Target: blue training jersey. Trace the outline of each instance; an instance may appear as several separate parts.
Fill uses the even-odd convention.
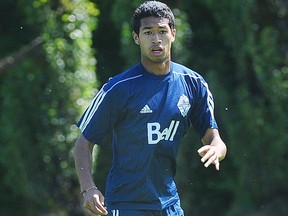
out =
[[[100,144],[105,135],[111,130],[113,131],[113,163],[107,179],[106,192],[106,204],[109,209],[142,209],[161,210],[177,202],[179,198],[174,180],[176,169],[176,157],[180,142],[189,127],[193,127],[202,139],[208,128],[217,128],[217,124],[214,118],[214,105],[212,96],[204,79],[197,73],[179,64],[171,62],[171,72],[161,77],[147,72],[141,64],[136,65],[128,70],[110,79],[97,94],[77,124],[85,138],[93,143]]]

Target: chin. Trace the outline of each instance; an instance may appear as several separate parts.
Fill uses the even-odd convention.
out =
[[[163,63],[169,60],[169,58],[163,57],[156,57],[152,58],[149,60],[155,63]]]

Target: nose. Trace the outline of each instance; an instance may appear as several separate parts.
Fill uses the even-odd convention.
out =
[[[152,44],[161,44],[162,42],[162,41],[157,33],[156,35],[155,33],[155,35],[152,40]]]

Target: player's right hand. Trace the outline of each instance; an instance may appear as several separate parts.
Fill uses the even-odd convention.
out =
[[[107,215],[108,213],[108,212],[104,204],[104,197],[102,193],[97,189],[95,187],[95,189],[87,191],[87,192],[83,194],[84,198],[84,202],[83,207],[86,213],[87,212],[89,216]]]

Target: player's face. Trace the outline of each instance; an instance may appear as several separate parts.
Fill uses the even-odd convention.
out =
[[[152,17],[142,18],[139,34],[133,33],[134,38],[136,43],[140,45],[142,63],[145,62],[161,63],[170,60],[171,52],[171,47],[172,43],[175,39],[176,29],[171,30],[169,26],[169,19],[165,18]]]

